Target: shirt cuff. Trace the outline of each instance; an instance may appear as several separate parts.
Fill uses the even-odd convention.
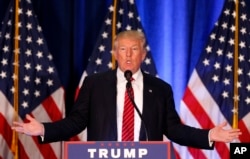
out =
[[[44,136],[40,136],[41,140],[41,142],[44,142]]]
[[[40,135],[41,141],[42,142],[44,142],[45,130],[43,123],[42,126],[42,134],[44,135]]]
[[[214,142],[212,140],[211,142],[210,136],[211,130],[210,128],[208,135],[208,139],[209,147],[212,147]]]

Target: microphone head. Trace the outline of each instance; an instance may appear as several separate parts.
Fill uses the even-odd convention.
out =
[[[130,70],[126,70],[124,73],[124,77],[125,75],[126,80],[130,82],[130,81],[132,77],[132,72]]]

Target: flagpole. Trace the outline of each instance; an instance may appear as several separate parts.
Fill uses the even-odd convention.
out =
[[[13,120],[16,121],[18,120],[18,97],[19,87],[18,83],[19,73],[19,43],[18,39],[19,35],[19,25],[18,27],[19,19],[19,12],[18,14],[19,6],[19,0],[15,0],[15,25],[14,45],[14,79],[13,77],[14,83],[14,115]],[[12,143],[11,147],[12,151],[14,154],[14,159],[18,159],[18,136],[17,132],[13,130]]]
[[[114,45],[114,39],[116,35],[116,19],[117,5],[117,0],[113,0],[113,7],[114,7],[112,19],[112,48]],[[112,69],[115,69],[116,65],[114,56],[113,55],[112,53]]]
[[[234,101],[233,116],[232,127],[234,128],[238,128],[238,96],[238,85],[237,87],[238,81],[238,50],[239,32],[238,34],[239,26],[239,18],[238,20],[239,14],[239,4],[238,0],[235,0],[235,36],[234,43],[235,41],[234,50]]]

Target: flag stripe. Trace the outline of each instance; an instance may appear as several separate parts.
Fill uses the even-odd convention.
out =
[[[18,144],[19,144],[19,153],[18,157],[21,159],[29,159],[30,158],[26,152],[25,148],[23,148],[27,145],[23,145],[21,142],[20,144],[20,140]]]
[[[6,142],[5,137],[0,134],[0,142],[1,140],[0,144],[0,148],[1,146],[0,151],[0,158],[4,159],[7,158],[13,158],[13,155],[10,149],[8,144]]]
[[[190,89],[188,88],[187,88],[184,95],[183,100],[186,104],[189,109],[195,117],[201,126],[204,127],[210,128],[214,127],[214,125],[207,114],[203,109],[202,105],[200,105],[200,104],[194,96]]]
[[[61,156],[56,156],[55,151],[53,149],[51,144],[39,144],[37,137],[32,137],[38,147],[37,147],[41,153],[41,155],[45,158],[47,156],[49,156],[50,159],[57,159]]]
[[[0,129],[0,133],[4,138],[7,142],[5,143],[7,143],[9,147],[11,147],[12,131],[8,123],[5,118],[2,114],[1,112],[0,114],[0,126],[1,124]]]
[[[51,121],[53,121],[57,120],[62,119],[62,112],[63,114],[62,110],[59,110],[57,104],[56,105],[55,100],[51,97],[53,96],[49,96],[49,97],[45,99],[42,103],[43,106],[46,111],[50,116]]]
[[[198,75],[196,70],[194,70],[191,76],[187,89],[191,90],[193,93],[196,99],[200,104],[198,105],[200,106],[205,110],[206,114],[209,114],[210,121],[212,121],[213,125],[210,126],[213,126],[219,124],[225,121],[227,121],[226,120],[223,115],[223,113],[222,115],[218,106],[207,90],[206,87],[204,87],[203,83]],[[231,126],[229,125],[225,128],[231,128]],[[185,113],[184,111],[183,114]],[[204,99],[205,97],[205,101]]]
[[[188,147],[188,150],[193,157],[194,155],[194,158],[202,159],[206,159],[207,158],[203,152],[201,151],[203,150],[199,150],[195,148]]]
[[[240,140],[246,142],[250,142],[250,113],[247,114],[249,115],[247,115],[242,119],[244,120],[240,120],[239,123],[239,128],[241,129],[242,133],[241,137],[240,135]]]

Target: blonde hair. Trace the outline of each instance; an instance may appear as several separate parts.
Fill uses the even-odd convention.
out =
[[[117,34],[114,40],[113,50],[116,50],[117,49],[118,41],[119,39],[126,38],[130,38],[135,39],[140,41],[142,45],[142,47],[146,52],[146,45],[145,47],[146,43],[145,45],[146,42],[144,33],[140,31],[134,30],[126,30],[128,31],[123,31]]]

